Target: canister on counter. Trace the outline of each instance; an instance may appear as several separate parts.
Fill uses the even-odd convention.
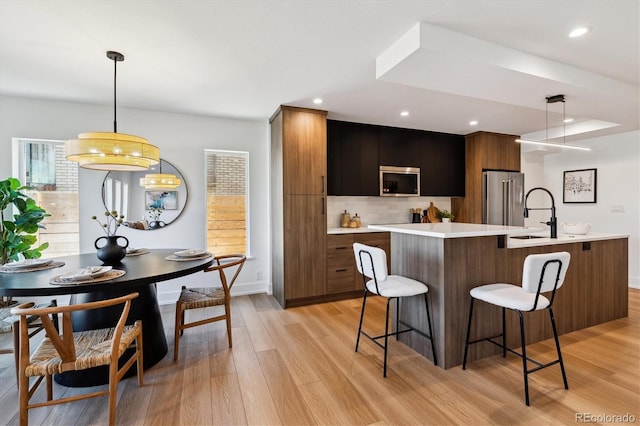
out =
[[[348,213],[346,209],[342,215],[341,213],[341,225],[339,225],[343,228],[347,228],[350,227],[351,218],[349,213]]]

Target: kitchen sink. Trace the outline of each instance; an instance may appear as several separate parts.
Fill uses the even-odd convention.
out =
[[[542,238],[546,238],[542,236],[532,235],[519,235],[517,236],[510,236],[510,238],[517,239],[531,239]]]

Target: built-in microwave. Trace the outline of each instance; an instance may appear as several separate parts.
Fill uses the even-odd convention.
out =
[[[379,166],[380,186],[380,196],[420,196],[420,168],[410,167],[384,166]]]

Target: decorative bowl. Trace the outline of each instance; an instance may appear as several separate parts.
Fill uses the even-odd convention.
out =
[[[591,229],[591,223],[561,223],[562,228],[564,232],[568,234],[583,235],[588,233]]]

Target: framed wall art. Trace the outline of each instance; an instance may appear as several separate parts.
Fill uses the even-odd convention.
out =
[[[563,203],[596,203],[597,199],[597,169],[588,169],[564,171],[563,184]]]
[[[177,197],[177,191],[145,191],[145,208],[148,209],[175,210],[178,208]]]

